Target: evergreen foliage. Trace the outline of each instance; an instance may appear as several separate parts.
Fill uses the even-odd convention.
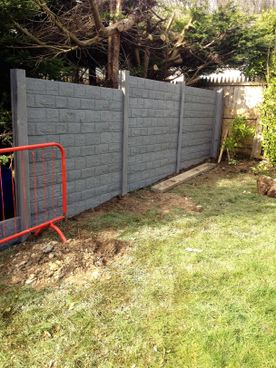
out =
[[[276,167],[276,58],[274,58],[272,65],[271,77],[270,77],[268,85],[264,95],[264,102],[261,109],[263,129],[263,142],[264,154],[267,159]]]

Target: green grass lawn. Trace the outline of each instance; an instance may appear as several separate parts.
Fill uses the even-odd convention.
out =
[[[276,201],[256,194],[256,179],[253,175],[239,173],[217,178],[213,180],[202,178],[176,188],[174,192],[191,198],[205,209],[200,213],[188,213],[178,208],[162,217],[154,208],[145,214],[129,212],[112,212],[87,220],[87,229],[93,231],[113,227],[118,230],[120,239],[129,241],[131,245],[127,252],[106,268],[101,278],[70,286],[65,283],[58,287],[36,290],[30,287],[0,286],[1,317],[0,334],[0,367],[11,368],[51,368],[103,368],[120,367],[137,368],[148,367],[193,368],[276,367],[276,340],[275,335],[276,295],[275,281],[276,277]],[[186,252],[185,248],[195,248],[203,251],[198,253]]]

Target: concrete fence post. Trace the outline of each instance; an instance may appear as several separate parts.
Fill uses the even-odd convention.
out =
[[[177,148],[176,167],[176,173],[179,173],[181,166],[181,155],[182,143],[183,127],[184,113],[185,93],[185,83],[181,83],[180,85],[179,83],[180,89],[180,100],[179,119],[178,133]]]
[[[223,93],[223,89],[219,89],[216,93],[215,102],[215,119],[213,133],[213,137],[210,155],[211,155],[211,158],[215,159],[217,158],[220,144],[222,125],[223,116],[224,104],[224,100],[223,102],[224,97]]]
[[[14,69],[10,71],[11,97],[12,116],[13,138],[14,146],[19,146],[28,145],[27,113],[26,86],[26,81],[25,70]],[[25,229],[29,227],[31,223],[30,206],[29,158],[28,152],[18,152],[15,157],[15,180],[16,192],[17,214],[20,218],[21,230]],[[24,160],[24,173],[23,170],[22,163]]]
[[[122,151],[122,183],[121,194],[125,196],[128,192],[128,148],[129,126],[129,71],[123,69],[120,73],[120,81],[119,88],[122,90],[123,94],[123,133],[122,146],[123,144]]]

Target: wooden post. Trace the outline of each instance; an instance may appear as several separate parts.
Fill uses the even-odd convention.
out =
[[[255,134],[253,140],[251,155],[250,157],[254,159],[261,159],[262,157],[262,153],[261,155],[262,149],[262,143],[263,139],[262,132],[262,124],[261,119],[259,115],[257,115],[257,117],[255,127]]]
[[[119,86],[123,93],[124,98],[123,99],[123,142],[122,153],[123,151],[122,158],[122,185],[121,194],[125,196],[128,192],[128,147],[129,125],[129,71],[124,70],[120,72],[120,86]]]
[[[215,119],[213,133],[213,137],[210,156],[211,156],[211,158],[217,159],[220,144],[223,115],[223,110],[224,106],[223,101],[224,96],[223,95],[223,89],[219,89],[221,90],[216,91],[215,106]]]
[[[185,93],[185,83],[181,83],[180,86],[180,102],[179,119],[178,138],[177,145],[177,149],[176,168],[176,173],[179,173],[181,166],[181,153],[182,145],[183,125],[184,113]]]
[[[28,145],[27,113],[26,88],[26,81],[25,70],[14,69],[10,71],[11,89],[12,122],[13,126],[13,136],[14,146],[19,146]],[[15,177],[16,193],[17,215],[20,218],[21,230],[28,228],[31,224],[30,199],[29,165],[29,156],[28,152],[18,152],[15,156]],[[24,160],[24,172],[21,164]]]

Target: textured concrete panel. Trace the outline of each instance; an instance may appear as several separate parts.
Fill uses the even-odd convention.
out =
[[[180,159],[180,168],[186,168],[210,157],[216,114],[216,92],[185,86],[181,114],[180,110],[181,86],[168,83],[133,77],[128,77],[128,98],[119,90],[83,85],[27,78],[27,122],[29,144],[52,142],[59,142],[65,147],[67,158],[67,177],[68,215],[72,216],[96,206],[121,193],[122,189],[123,135],[123,125],[127,126],[127,145],[124,151],[127,158],[127,190],[131,191],[151,184],[176,172],[177,148]],[[32,220],[34,224],[37,220],[36,212],[42,218],[46,210],[53,215],[53,206],[57,206],[55,213],[61,213],[61,191],[60,160],[55,152],[55,163],[51,169],[51,159],[46,163],[47,172],[37,165],[35,173],[32,161],[30,161],[30,181]],[[55,172],[54,178],[48,175],[54,168]],[[128,105],[124,107],[124,100]]]
[[[60,143],[65,147],[67,159],[67,181],[68,215],[72,216],[101,203],[103,198],[109,198],[120,193],[122,121],[122,110],[123,100],[121,91],[97,87],[50,81],[40,80],[27,78],[27,105],[29,144],[42,143],[55,141]],[[58,190],[50,191],[53,184],[49,175],[51,168],[46,168],[47,172],[46,179],[41,168],[41,160],[37,165],[37,175],[36,184],[31,179],[31,204],[33,223],[37,223],[35,213],[46,213],[54,204],[58,206],[56,213],[61,214],[61,186]],[[55,167],[54,185],[60,182],[60,161]],[[47,186],[46,195],[47,201],[44,200],[45,194],[44,190],[45,182]]]

